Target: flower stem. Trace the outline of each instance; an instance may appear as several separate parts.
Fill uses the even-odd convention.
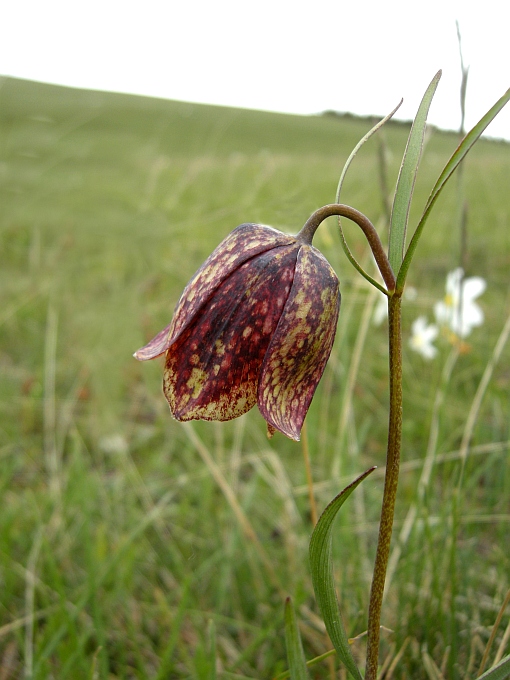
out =
[[[365,680],[376,680],[378,667],[381,612],[393,525],[395,504],[398,483],[402,427],[402,347],[401,324],[401,295],[397,293],[388,298],[390,403],[389,426],[385,481],[379,530],[378,542],[371,589],[368,618],[367,651]]]
[[[369,244],[383,279],[387,287],[388,291],[394,291],[396,284],[396,280],[395,276],[376,230],[369,218],[359,211],[347,205],[341,204],[329,204],[319,209],[311,215],[297,236],[298,240],[311,244],[313,236],[319,225],[327,218],[334,215],[347,218],[356,223],[362,230]]]

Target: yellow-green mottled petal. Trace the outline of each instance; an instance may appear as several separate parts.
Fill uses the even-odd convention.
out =
[[[340,302],[339,283],[333,269],[319,251],[312,246],[302,245],[299,251],[293,285],[277,327],[264,358],[258,387],[258,405],[262,415],[270,425],[292,439],[299,440],[302,426],[312,398],[331,352],[337,325]]]
[[[296,242],[295,237],[287,235],[271,227],[262,225],[246,223],[239,226],[226,237],[197,271],[186,286],[176,307],[170,330],[169,344],[174,341],[204,304],[208,301],[222,282],[233,272],[243,264],[255,256],[277,247],[289,245]]]

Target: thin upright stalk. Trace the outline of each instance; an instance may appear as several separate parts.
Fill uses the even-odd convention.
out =
[[[389,332],[389,355],[390,401],[389,427],[385,481],[379,530],[378,542],[371,589],[368,618],[367,652],[365,680],[376,680],[378,667],[381,612],[392,532],[399,473],[402,426],[402,347],[401,324],[401,296],[397,293],[388,298]]]

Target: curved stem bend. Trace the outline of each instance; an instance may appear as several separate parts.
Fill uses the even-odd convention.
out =
[[[297,236],[298,239],[307,243],[311,244],[315,232],[320,224],[327,218],[331,216],[345,217],[356,223],[362,230],[366,237],[380,272],[389,292],[394,292],[396,285],[396,278],[375,228],[369,219],[361,212],[347,205],[341,204],[329,204],[319,209],[311,215]]]

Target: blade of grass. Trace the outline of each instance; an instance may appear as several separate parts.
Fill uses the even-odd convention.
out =
[[[335,440],[335,451],[332,457],[331,476],[335,481],[340,477],[341,463],[343,455],[343,450],[349,418],[351,417],[354,400],[354,393],[356,382],[359,377],[359,371],[364,350],[373,313],[374,302],[376,298],[376,293],[371,288],[366,298],[360,323],[359,323],[357,335],[353,347],[353,351],[349,361],[349,368],[346,380],[337,432]]]
[[[410,132],[399,174],[392,209],[389,236],[389,247],[388,254],[390,263],[394,272],[398,273],[404,256],[405,240],[410,208],[419,164],[422,154],[426,122],[430,106],[442,73],[440,70],[432,80],[425,93],[421,102]]]
[[[33,678],[34,656],[35,593],[35,572],[42,542],[43,531],[41,526],[36,533],[29,557],[27,566],[25,592],[26,611],[25,638],[25,643],[24,647],[25,653],[25,678]]]
[[[484,670],[493,644],[500,624],[503,617],[506,609],[510,601],[510,588],[506,594],[505,598],[496,618],[496,620],[493,626],[490,637],[487,643],[479,670],[478,677],[482,676]]]
[[[480,411],[481,405],[496,366],[499,360],[510,335],[510,316],[509,314],[499,336],[491,356],[486,366],[472,402],[466,421],[459,451],[459,457],[461,461],[461,468],[459,477],[458,488],[462,485],[465,467],[469,451],[469,445],[471,441],[476,421]]]
[[[312,667],[317,664],[336,655],[336,649],[331,649],[326,652],[314,658],[307,661],[306,664],[307,668]],[[279,673],[279,674],[272,679],[275,680],[286,680],[292,676],[289,670]]]
[[[217,676],[216,667],[216,630],[214,620],[210,619],[208,623],[208,628],[207,632],[208,642],[209,666],[208,680],[216,680]]]
[[[56,441],[56,398],[55,393],[56,379],[57,342],[58,320],[58,313],[50,303],[48,307],[45,343],[44,376],[44,448],[50,493],[57,499],[60,494],[60,463],[57,450]]]
[[[478,680],[504,680],[510,677],[510,654],[498,664],[492,668],[481,675]]]
[[[280,593],[283,593],[283,588],[280,582],[272,562],[269,557],[248,518],[218,465],[214,461],[208,449],[196,433],[191,423],[188,422],[183,424],[183,429],[194,446],[224,495],[235,515],[239,524],[248,540],[254,545],[255,549],[266,569],[270,580]]]
[[[397,568],[403,550],[416,523],[419,511],[423,506],[424,499],[429,486],[434,466],[438,461],[437,454],[437,448],[441,418],[444,414],[443,407],[448,387],[450,383],[452,372],[459,356],[458,348],[456,347],[451,350],[443,367],[440,384],[435,395],[431,419],[427,449],[417,487],[417,491],[408,509],[399,534],[398,540],[392,551],[389,561],[387,570],[384,597],[387,593]]]
[[[296,615],[290,596],[285,601],[285,634],[287,654],[290,671],[290,676],[292,680],[309,680],[309,675],[307,667]]]
[[[354,678],[363,680],[352,654],[343,624],[335,589],[332,562],[332,529],[334,520],[339,510],[350,495],[365,478],[374,471],[376,467],[372,467],[360,476],[333,499],[321,515],[312,535],[309,550],[313,585],[317,601],[325,623],[327,631],[340,659]]]
[[[181,627],[189,600],[190,590],[191,576],[189,576],[183,585],[181,599],[173,621],[168,643],[162,655],[160,665],[155,680],[165,680],[174,671],[173,656],[181,631]]]
[[[315,526],[317,522],[317,509],[314,492],[313,483],[313,477],[311,468],[309,447],[308,440],[308,434],[306,420],[304,421],[301,436],[302,450],[307,481],[309,492],[310,516],[311,516],[312,525]]]
[[[510,639],[510,619],[504,632],[494,659],[494,665],[496,665],[500,662],[503,657],[503,654]]]

